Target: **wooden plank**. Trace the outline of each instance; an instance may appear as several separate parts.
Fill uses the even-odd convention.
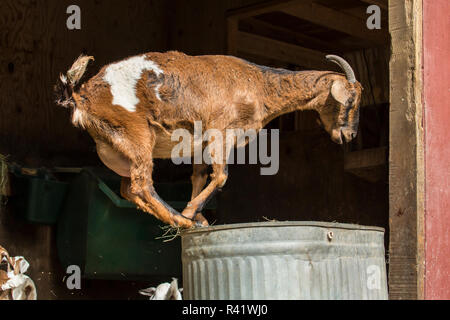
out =
[[[308,68],[324,70],[335,70],[335,67],[326,61],[324,53],[314,50],[305,48],[275,40],[247,33],[243,32],[238,32],[238,51],[244,52],[257,55],[262,55],[274,59],[287,62]]]
[[[369,15],[367,14],[367,10],[368,6],[363,6],[361,7],[357,7],[339,10],[340,11],[353,16],[360,19],[366,19]],[[386,10],[382,10],[381,13],[381,28],[387,28],[388,26],[388,11]]]
[[[92,141],[87,134],[71,125],[69,112],[55,106],[52,88],[60,72],[67,70],[79,54],[84,51],[95,56],[96,60],[87,72],[94,71],[104,64],[132,55],[155,50],[167,50],[164,3],[142,0],[129,4],[116,0],[100,0],[96,2],[85,0],[78,3],[82,9],[82,30],[71,31],[66,28],[66,13],[67,3],[60,1],[55,2],[50,5],[39,1],[30,1],[2,0],[0,4],[0,45],[2,52],[0,56],[0,130],[0,153],[12,155],[17,162],[25,160],[31,165],[51,165],[48,161],[59,162],[60,165],[71,165],[79,159],[94,161],[97,157],[91,150]]]
[[[450,41],[448,31],[450,27],[450,21],[448,15],[450,11],[450,0],[435,0],[431,1],[424,1],[423,53],[424,57],[424,103],[426,107],[424,111],[425,119],[424,123],[426,135],[425,146],[426,180],[426,232],[425,236],[426,248],[426,283],[425,300],[450,300],[450,236],[449,232],[450,226],[450,139],[449,123],[450,119],[450,109],[448,105],[450,98],[450,75],[448,71],[450,67],[449,53],[450,49]]]
[[[280,8],[279,11],[330,29],[339,31],[361,39],[370,41],[375,44],[380,45],[386,45],[389,40],[389,36],[387,32],[387,28],[379,30],[369,30],[366,25],[366,20],[357,18],[353,16],[337,11],[310,1],[306,1],[293,4],[287,7]]]
[[[389,48],[385,47],[376,47],[378,48],[373,48],[350,52],[342,55],[349,63],[352,67],[358,80],[363,86],[364,89],[362,93],[361,106],[385,104],[389,102],[389,76],[387,72],[389,68]]]
[[[249,33],[254,33],[262,36],[287,42],[295,43],[301,46],[306,46],[309,48],[319,50],[327,50],[331,52],[335,52],[339,49],[340,52],[344,51],[348,51],[355,48],[344,48],[338,46],[340,45],[327,41],[320,40],[316,37],[312,37],[307,35],[296,32],[284,27],[274,25],[270,23],[254,18],[248,18],[240,22],[240,25],[249,29]]]
[[[376,182],[381,181],[385,178],[387,159],[387,150],[386,146],[381,148],[368,149],[351,152],[345,154],[344,170],[370,182]]]
[[[357,151],[351,152],[346,154],[344,168],[345,170],[360,169],[371,167],[386,165],[387,161],[387,149],[384,147],[380,148],[368,149]]]
[[[390,224],[389,261],[389,287],[390,299],[415,299],[423,297],[423,225],[424,209],[423,205],[424,177],[422,112],[422,34],[422,0],[390,0],[389,5],[389,25],[392,38],[392,53],[390,63],[390,134],[389,167],[389,220]]]
[[[31,1],[1,0],[0,5],[0,49],[0,153],[12,155],[9,160],[22,164],[51,167],[55,165],[98,165],[98,157],[92,149],[94,143],[88,135],[71,125],[69,111],[55,106],[52,88],[60,72],[67,70],[82,50],[94,55],[96,60],[88,72],[93,71],[117,59],[148,51],[159,51],[167,49],[166,1],[155,1],[141,0],[128,3],[120,0],[76,0],[82,11],[82,30],[70,31],[66,29],[66,9],[70,1]],[[109,288],[82,289],[78,293],[70,292],[62,280],[65,274],[57,257],[55,227],[25,223],[19,218],[12,205],[0,206],[0,244],[6,247],[12,255],[24,255],[31,265],[27,273],[36,284],[39,298],[44,300],[59,299],[72,299],[77,296],[89,299],[101,295],[117,292],[115,299],[126,296],[133,296],[135,289],[131,284],[127,293],[125,286],[116,290]]]

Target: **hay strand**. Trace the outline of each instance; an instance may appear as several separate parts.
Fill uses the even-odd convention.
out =
[[[160,229],[164,231],[163,235],[159,237],[154,238],[158,240],[162,239],[164,243],[165,242],[169,242],[172,241],[178,237],[181,233],[181,228],[179,227],[174,227],[170,225],[165,225],[167,226],[160,226]]]

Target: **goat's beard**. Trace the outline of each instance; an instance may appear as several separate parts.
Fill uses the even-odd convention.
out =
[[[344,143],[345,139],[342,132],[341,128],[334,128],[331,133],[331,137],[332,141],[340,145],[341,145]]]
[[[350,143],[356,136],[357,132],[354,130],[350,129],[347,127],[340,127],[333,129],[331,132],[331,137],[332,141],[336,143],[341,145],[345,143]]]

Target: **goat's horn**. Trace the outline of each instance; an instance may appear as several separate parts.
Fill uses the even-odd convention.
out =
[[[347,80],[351,83],[355,83],[356,82],[356,78],[353,70],[349,63],[342,58],[338,56],[334,55],[328,55],[326,56],[327,60],[331,61],[337,64],[342,68],[346,75]]]

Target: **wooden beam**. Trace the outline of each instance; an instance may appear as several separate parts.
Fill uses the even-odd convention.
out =
[[[326,61],[324,53],[314,50],[263,37],[244,32],[239,32],[237,37],[238,41],[237,50],[251,54],[264,56],[270,58],[290,63],[308,68],[323,70],[336,70],[334,66]]]
[[[345,162],[344,169],[348,170],[365,168],[385,165],[387,162],[387,150],[385,146],[380,148],[367,149],[351,152],[346,154],[345,158]]]
[[[378,5],[381,9],[386,10],[388,10],[388,0],[359,0],[370,5]]]
[[[384,46],[389,44],[389,35],[386,28],[379,30],[369,30],[366,25],[366,20],[357,18],[353,16],[340,12],[307,0],[307,1],[293,4],[280,8],[279,11],[327,28],[334,30],[362,39],[370,41],[375,44]]]
[[[389,227],[390,231],[389,248],[389,291],[390,299],[418,299],[423,298],[424,260],[424,168],[423,143],[422,60],[422,0],[390,0],[389,5],[389,27],[392,38],[392,51],[390,63],[390,109],[389,174]]]
[[[345,154],[344,170],[370,182],[376,182],[381,181],[387,177],[387,150],[386,146],[381,148],[367,149],[352,152]]]
[[[355,17],[359,19],[366,17],[368,17],[368,15],[366,11],[368,6],[364,6],[362,7],[356,7],[344,9],[340,10],[340,11],[344,13]],[[383,10],[381,12],[381,28],[388,28],[388,12]]]
[[[305,45],[309,48],[321,48],[321,50],[328,50],[335,53],[339,46],[330,42],[321,40],[317,38],[298,33],[286,28],[274,25],[270,23],[254,18],[248,18],[240,22],[240,25],[245,27],[241,29],[247,28],[249,32],[261,35],[269,38],[276,39],[283,41],[296,42],[301,46]],[[340,51],[344,52],[346,48],[340,48]]]

